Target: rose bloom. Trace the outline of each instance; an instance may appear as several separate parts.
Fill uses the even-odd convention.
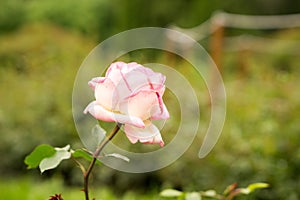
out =
[[[160,133],[160,132],[156,126],[152,124],[152,120],[169,119],[169,114],[167,109],[163,102],[162,96],[165,90],[165,76],[159,73],[153,72],[152,70],[134,62],[131,63],[117,62],[112,64],[111,64],[106,73],[105,77],[101,77],[93,78],[89,83],[90,87],[94,90],[95,98],[96,100],[90,103],[85,110],[84,113],[88,112],[97,119],[108,122],[117,122],[123,124],[125,133],[131,143],[135,143],[138,141],[149,144],[160,144],[160,146],[165,146]]]

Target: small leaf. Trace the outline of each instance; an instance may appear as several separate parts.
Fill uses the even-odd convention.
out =
[[[44,158],[50,157],[54,155],[56,151],[55,151],[54,147],[51,146],[46,144],[43,144],[36,147],[33,152],[26,157],[24,162],[28,165],[28,169],[36,168]]]
[[[61,148],[57,147],[53,148],[57,151],[69,151],[70,149],[70,145],[66,145],[66,146]]]
[[[251,192],[257,189],[268,188],[269,186],[269,184],[265,183],[255,183],[248,185],[247,189],[248,188]]]
[[[130,159],[127,157],[123,155],[115,153],[111,153],[113,154],[105,154],[105,157],[113,157],[124,160],[124,161],[129,162],[130,162]]]
[[[105,138],[106,132],[99,124],[96,124],[93,128],[91,132],[92,136],[94,140],[95,142],[96,140],[97,146],[102,142],[102,140]]]
[[[39,166],[41,173],[42,173],[47,170],[55,168],[59,165],[62,160],[69,159],[71,156],[71,152],[68,150],[70,149],[70,145],[68,145],[63,148],[55,148],[56,153],[50,157],[45,158],[40,162]]]
[[[267,188],[269,187],[269,184],[265,183],[255,183],[248,185],[247,188],[240,188],[238,189],[238,193],[243,194],[247,194],[245,195],[249,194],[254,191],[258,189]]]
[[[201,191],[200,193],[201,195],[206,197],[215,198],[219,196],[215,190],[209,190],[205,191]]]
[[[72,152],[72,156],[75,158],[83,158],[87,160],[88,161],[92,161],[93,157],[92,155],[82,149],[78,149]]]
[[[240,188],[236,190],[236,195],[239,194],[243,194],[247,195],[251,193],[251,191],[247,188]]]
[[[78,149],[72,152],[72,156],[75,158],[83,158],[88,161],[91,162],[93,160],[93,156],[86,151],[82,149]],[[97,158],[96,164],[97,164],[101,165],[101,163]]]
[[[192,193],[187,193],[185,197],[185,200],[201,200],[201,197],[199,193],[197,192],[190,192]]]
[[[161,193],[160,191],[160,196],[165,197],[178,197],[183,195],[184,193],[180,191],[173,189],[167,189],[163,190]]]

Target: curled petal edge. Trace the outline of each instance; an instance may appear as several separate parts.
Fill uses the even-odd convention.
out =
[[[93,90],[95,90],[97,84],[102,83],[108,78],[105,77],[96,77],[92,79],[88,82],[88,84]]]
[[[119,113],[115,113],[110,111],[106,109],[100,105],[95,102],[97,101],[93,101],[85,108],[84,113],[85,114],[89,113],[94,117],[99,120],[105,121],[108,122],[118,122],[124,124],[129,124],[135,126],[139,128],[144,128],[145,126],[143,120],[137,117],[125,115]]]

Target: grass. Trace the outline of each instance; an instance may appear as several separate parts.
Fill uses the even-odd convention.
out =
[[[84,194],[81,190],[81,187],[70,187],[64,186],[60,178],[47,179],[46,181],[36,180],[32,178],[24,177],[22,178],[13,179],[5,181],[3,179],[0,183],[0,199],[13,200],[46,200],[51,196],[55,194],[62,194],[63,200],[84,200]],[[136,200],[140,199],[145,200],[149,200],[160,199],[157,194],[153,192],[148,194],[139,194],[130,190],[123,195],[117,195],[113,192],[112,188],[102,187],[93,187],[91,193],[91,197],[94,197],[98,200]]]

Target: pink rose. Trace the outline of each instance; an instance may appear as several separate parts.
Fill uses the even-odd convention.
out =
[[[112,64],[111,64],[106,73],[105,77],[101,77],[93,78],[89,83],[90,87],[94,89],[96,100],[90,103],[85,110],[84,113],[88,112],[97,119],[100,120],[110,122],[118,122],[125,125],[124,128],[125,134],[132,143],[139,141],[143,143],[164,145],[161,135],[157,127],[152,124],[151,120],[166,119],[170,117],[167,109],[163,102],[162,98],[165,88],[165,76],[159,73],[153,72],[152,70],[134,62],[131,63],[117,62]]]

